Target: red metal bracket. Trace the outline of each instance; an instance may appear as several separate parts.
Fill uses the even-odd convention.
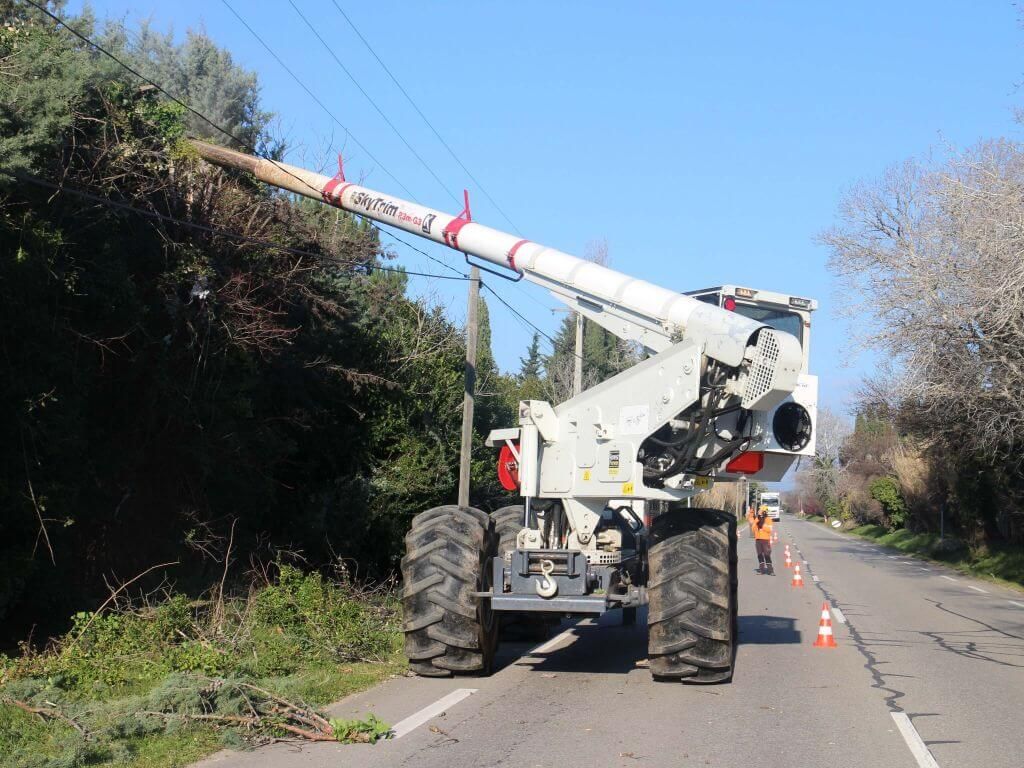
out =
[[[458,234],[465,225],[472,222],[472,218],[468,190],[464,190],[464,209],[460,214],[450,221],[443,231],[443,237],[446,244],[451,248],[458,249]]]
[[[344,170],[342,153],[338,153],[338,172],[324,187],[321,192],[324,201],[333,205],[340,203],[342,193],[351,184],[346,181]]]

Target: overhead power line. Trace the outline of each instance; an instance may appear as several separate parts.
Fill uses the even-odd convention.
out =
[[[461,204],[458,196],[445,184],[434,170],[423,158],[403,135],[349,70],[327,42],[292,0],[287,0],[295,12],[319,41],[338,66],[348,77],[412,154],[429,173],[434,179],[452,198],[456,203]]]
[[[412,192],[377,159],[316,95],[285,63],[280,57],[226,0],[220,0],[227,8],[261,45],[291,77],[352,140],[388,176],[414,200],[416,199]]]
[[[514,315],[529,326],[537,333],[549,342],[553,353],[563,352],[575,358],[586,360],[583,356],[578,354],[573,350],[559,350],[556,340],[541,329],[512,306],[489,285],[481,281],[481,285],[491,293],[502,304]]]
[[[341,7],[336,0],[331,0],[338,11],[403,95],[424,122],[460,167],[480,190],[487,199],[517,233],[521,234],[520,230],[471,172],[437,130],[366,39]]]

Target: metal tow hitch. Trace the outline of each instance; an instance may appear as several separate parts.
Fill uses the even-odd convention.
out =
[[[542,575],[541,580],[536,583],[536,591],[538,595],[544,598],[549,598],[554,597],[558,590],[558,586],[557,582],[551,579],[550,575],[554,568],[553,560],[543,559],[540,564]]]

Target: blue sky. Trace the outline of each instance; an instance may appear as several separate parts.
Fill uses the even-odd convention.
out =
[[[477,179],[529,239],[582,255],[588,241],[606,238],[613,268],[682,291],[728,282],[816,297],[822,303],[812,330],[812,369],[821,376],[821,402],[842,409],[870,359],[848,360],[847,323],[833,312],[834,287],[814,236],[832,223],[840,196],[850,185],[908,157],[997,135],[1020,137],[1013,110],[1023,101],[1015,86],[1024,72],[1024,32],[1011,2],[760,3],[462,2],[339,3]],[[287,2],[229,1],[371,153],[425,204],[454,211],[457,207],[335,64]],[[218,0],[93,2],[97,15],[151,20],[158,29],[201,28],[261,78],[265,106],[278,114],[295,162],[311,163],[346,142],[344,132],[303,92]],[[470,186],[475,219],[502,229],[508,226],[435,139],[329,1],[294,0],[379,106],[451,189]],[[532,332],[491,299],[494,352],[503,369],[516,369]],[[504,297],[552,336],[561,316],[549,310],[558,304],[535,286],[490,281]],[[458,282],[415,279],[413,290],[447,305],[457,321],[464,316],[464,285]],[[400,195],[395,183],[349,140],[346,151],[348,174],[366,172],[366,185]],[[399,248],[400,262],[411,269],[442,271],[421,255]],[[460,255],[429,244],[427,251],[460,268]]]

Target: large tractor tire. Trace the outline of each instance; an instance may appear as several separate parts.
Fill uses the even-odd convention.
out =
[[[500,630],[503,638],[511,640],[526,640],[537,641],[546,640],[560,620],[557,615],[517,613],[503,613],[500,623]],[[503,559],[506,553],[515,549],[517,535],[523,529],[525,509],[523,505],[511,505],[499,509],[491,514],[497,541],[497,556]]]
[[[717,510],[674,507],[654,518],[649,539],[649,582],[648,586],[649,666],[654,680],[678,680],[688,683],[725,683],[732,679],[737,635],[737,586],[736,519],[731,515]]]
[[[497,641],[497,626],[488,600],[475,594],[490,590],[491,559],[494,554],[496,542],[492,522],[487,514],[474,508],[449,505],[431,509],[416,516],[405,539],[406,555],[402,560],[405,651],[411,671],[422,676],[445,677],[456,673],[490,675]]]

